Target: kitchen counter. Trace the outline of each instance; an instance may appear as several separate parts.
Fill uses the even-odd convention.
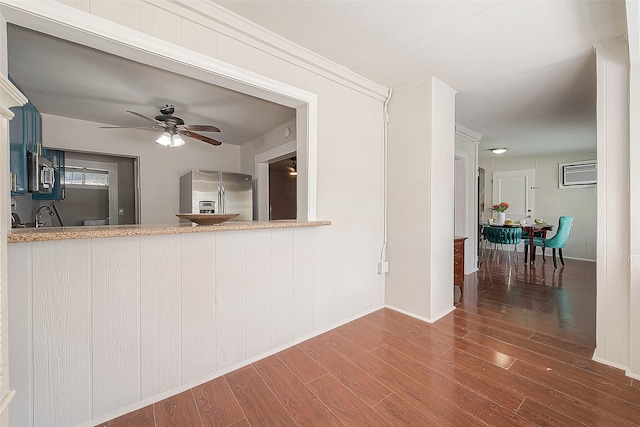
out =
[[[103,226],[55,227],[31,228],[17,228],[9,230],[7,238],[7,243],[24,243],[28,242],[102,238],[160,235],[212,232],[237,231],[324,226],[331,225],[331,221],[314,221],[308,222],[286,221],[229,221],[221,224],[208,226],[188,224],[164,225],[125,225]]]

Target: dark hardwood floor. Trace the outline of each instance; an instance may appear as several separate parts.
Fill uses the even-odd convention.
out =
[[[383,309],[207,383],[105,424],[111,427],[136,426],[370,426],[517,426],[640,426],[640,387],[621,371],[592,361],[595,331],[595,264],[566,259],[566,266],[555,271],[551,262],[543,263],[539,256],[536,266],[488,262],[476,273],[466,278],[464,296],[456,290],[457,310],[432,325],[388,309]]]

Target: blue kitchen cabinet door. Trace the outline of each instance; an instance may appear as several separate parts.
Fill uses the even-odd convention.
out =
[[[54,168],[54,185],[51,193],[32,193],[32,199],[39,200],[64,200],[66,188],[64,167],[65,163],[65,153],[64,151],[48,149],[42,149],[42,155],[50,161]]]
[[[23,195],[27,193],[27,161],[23,122],[23,107],[13,107],[9,109],[14,113],[14,117],[9,121],[10,139],[10,153],[11,195]]]

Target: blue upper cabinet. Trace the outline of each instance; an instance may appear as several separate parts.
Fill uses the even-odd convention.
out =
[[[24,195],[27,191],[27,163],[26,150],[23,125],[23,107],[12,107],[11,110],[14,114],[13,119],[9,121],[10,139],[10,153],[11,195]]]
[[[29,102],[23,106],[10,108],[15,115],[9,123],[10,135],[10,153],[11,195],[23,195],[28,193],[28,176],[27,151],[43,155],[42,134],[42,116],[33,103]],[[64,153],[50,149],[49,160],[55,159],[54,166],[58,166],[55,173],[59,175],[64,166]],[[41,195],[35,194],[31,197],[60,200],[64,195],[64,181],[58,187],[56,194]],[[19,86],[9,75],[9,80],[21,91]],[[62,158],[62,164],[58,163],[58,158]],[[62,180],[64,175],[62,172]]]
[[[43,145],[42,130],[42,116],[40,112],[33,105],[33,121],[34,137],[33,144],[36,151],[40,154],[42,154]]]
[[[9,122],[10,134],[10,156],[11,190],[12,195],[19,195],[26,194],[27,190],[27,151],[42,154],[42,116],[35,106],[30,102],[21,107],[12,107],[11,110],[14,114],[14,118]]]
[[[51,193],[32,193],[32,199],[41,200],[63,200],[65,197],[65,174],[64,170],[65,160],[65,151],[46,149],[42,149],[42,155],[50,161],[54,168],[54,185]]]
[[[26,149],[35,153],[42,154],[42,116],[35,106],[30,102],[29,102],[23,106],[23,125]]]

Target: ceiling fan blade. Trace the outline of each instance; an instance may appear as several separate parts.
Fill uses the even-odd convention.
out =
[[[98,128],[107,129],[130,129],[145,130],[150,131],[157,132],[163,128],[157,127],[133,127],[113,126],[101,126]]]
[[[179,129],[178,132],[179,134],[187,136],[201,141],[215,146],[218,146],[222,144],[222,142],[216,140],[196,133],[186,130]]]
[[[185,130],[195,132],[199,131],[210,132],[220,132],[220,129],[214,126],[210,125],[184,125]]]
[[[153,118],[137,112],[129,110],[124,110],[129,113],[137,116],[152,122],[157,125],[163,125],[157,121]]]

